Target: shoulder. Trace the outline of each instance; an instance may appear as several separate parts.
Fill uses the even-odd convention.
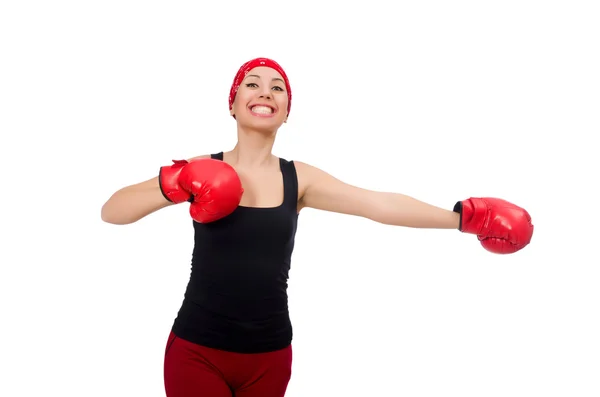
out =
[[[316,167],[302,161],[294,160],[292,162],[294,165],[300,177],[300,174],[305,177],[309,177],[314,174],[319,172],[320,170]]]
[[[201,155],[197,156],[187,159],[188,162],[191,162],[196,160],[203,159],[211,158],[211,155],[209,154],[203,154],[205,155]]]
[[[318,167],[312,165],[305,162],[295,160],[293,162],[298,173],[300,178],[301,177],[307,181],[315,181],[324,178],[326,178],[330,175]]]
[[[278,156],[280,163],[286,166],[293,168],[299,178],[301,177],[305,179],[310,176],[310,174],[314,173],[319,171],[318,168],[301,161],[295,160],[288,160],[284,158]]]
[[[306,191],[311,187],[319,183],[319,181],[325,180],[329,175],[318,167],[312,165],[302,161],[295,160],[291,162],[293,163],[296,171],[298,182],[299,199],[301,200],[305,195]]]

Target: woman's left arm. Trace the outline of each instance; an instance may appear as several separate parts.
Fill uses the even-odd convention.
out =
[[[303,193],[300,199],[300,206],[310,208],[362,217],[384,224],[414,228],[459,229],[460,217],[459,213],[449,210],[440,208],[400,193],[374,191],[365,189],[348,184],[317,168],[301,162],[296,162],[300,179],[303,186]]]
[[[478,198],[470,198],[457,202],[452,210],[443,209],[403,194],[368,190],[347,184],[319,169],[301,162],[296,162],[300,187],[299,208],[306,207],[362,217],[384,224],[414,228],[447,229],[457,229],[462,232],[476,235],[484,248],[493,253],[505,254],[517,252],[530,243],[534,228],[529,213],[521,207],[501,199],[488,197]]]

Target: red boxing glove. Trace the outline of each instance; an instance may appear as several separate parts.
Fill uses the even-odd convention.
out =
[[[190,200],[191,196],[190,192],[183,190],[179,184],[178,181],[179,176],[183,167],[188,164],[188,160],[173,160],[174,165],[168,166],[164,166],[160,168],[159,177],[159,186],[164,197],[169,201],[178,204]]]
[[[455,204],[454,211],[460,213],[460,222],[459,231],[476,235],[484,248],[492,253],[503,254],[515,253],[530,243],[534,228],[529,213],[524,209],[504,200],[495,198],[470,198]]]
[[[178,179],[178,183],[184,191],[191,193],[190,215],[196,222],[203,223],[213,222],[230,214],[238,207],[244,191],[239,177],[235,169],[224,161],[212,159],[198,159],[187,164],[181,170]]]

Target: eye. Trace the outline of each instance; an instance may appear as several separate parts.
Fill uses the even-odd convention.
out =
[[[257,85],[256,83],[248,83],[247,82],[246,87],[250,88],[254,88],[258,86]]]
[[[284,91],[284,89],[278,86],[275,86],[272,88],[278,91]]]

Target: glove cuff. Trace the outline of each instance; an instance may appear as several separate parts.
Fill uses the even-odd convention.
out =
[[[458,230],[462,232],[463,213],[462,210],[462,202],[460,201],[458,201],[455,205],[453,209],[453,212],[455,212],[459,214],[459,223]]]
[[[460,212],[460,224],[459,229],[461,232],[478,235],[482,232],[488,216],[488,206],[485,199],[477,198],[470,198],[460,202],[455,205],[455,212]]]
[[[160,168],[158,178],[160,191],[166,200],[176,204],[191,200],[191,194],[185,191],[179,186],[178,179],[181,170],[188,162],[185,160],[173,160],[174,165],[168,166],[164,166]]]

